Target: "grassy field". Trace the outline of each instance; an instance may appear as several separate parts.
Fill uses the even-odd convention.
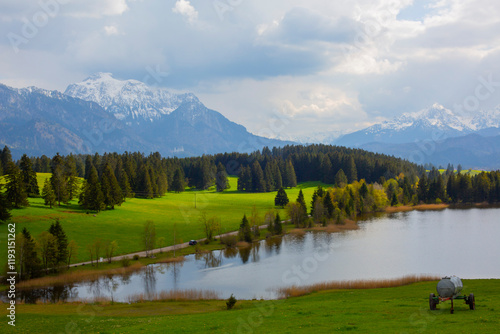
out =
[[[174,244],[174,225],[176,230],[176,243],[204,237],[199,218],[202,212],[206,212],[208,217],[215,216],[221,220],[222,232],[237,230],[243,214],[249,215],[254,204],[263,218],[266,211],[274,208],[274,198],[277,192],[265,193],[242,193],[236,190],[237,186],[237,177],[230,177],[231,189],[219,194],[215,190],[201,191],[187,191],[183,193],[167,193],[164,197],[151,200],[141,199],[129,199],[119,207],[114,210],[104,211],[98,214],[88,214],[80,208],[75,199],[71,204],[51,209],[43,205],[43,199],[30,199],[30,207],[12,210],[12,221],[16,223],[17,233],[26,227],[35,237],[50,226],[57,217],[60,221],[70,241],[75,240],[79,246],[78,261],[90,260],[85,247],[98,237],[104,240],[116,240],[119,246],[118,254],[124,254],[143,250],[141,243],[141,234],[144,222],[148,220],[154,221],[158,237],[165,237],[165,246]],[[321,183],[317,182],[302,183],[298,187],[291,189],[286,189],[289,199],[293,201],[297,198],[299,189],[303,189],[306,201],[309,205],[314,189]],[[0,244],[5,245],[7,234],[7,224],[2,224],[0,234]],[[6,260],[6,247],[0,247],[0,267],[2,271]],[[38,181],[42,188],[44,180],[51,174],[38,174]]]
[[[498,280],[464,280],[464,290],[466,294],[473,292],[476,297],[476,310],[472,312],[462,300],[455,303],[455,314],[450,314],[450,303],[439,304],[437,311],[430,311],[428,305],[428,293],[435,292],[436,282],[423,282],[401,287],[363,290],[338,290],[319,292],[306,296],[276,301],[246,301],[238,302],[234,310],[226,311],[224,301],[193,301],[149,302],[133,304],[73,304],[17,305],[16,330],[8,331],[6,308],[1,306],[0,316],[4,319],[0,324],[0,332],[33,333],[63,333],[70,332],[93,333],[135,333],[139,332],[154,333],[294,333],[298,332],[311,333],[351,332],[364,333],[497,333],[500,326],[499,307],[500,285]]]

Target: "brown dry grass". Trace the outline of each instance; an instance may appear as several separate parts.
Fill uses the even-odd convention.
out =
[[[188,289],[190,290],[185,290],[163,291],[158,293],[150,294],[137,294],[129,296],[126,300],[130,303],[134,303],[150,301],[171,301],[204,300],[213,300],[220,299],[220,294],[217,292],[209,290],[204,290]]]
[[[186,261],[184,256],[178,256],[180,257],[171,258],[167,258],[159,260],[155,263],[177,263]]]
[[[107,275],[116,275],[114,274],[122,275],[135,272],[139,270],[144,266],[140,263],[135,263],[130,266],[106,270],[93,270],[72,272],[56,276],[48,276],[19,282],[16,287],[20,289],[26,289],[50,286],[54,285],[72,283],[94,280]]]
[[[441,210],[445,209],[449,207],[449,206],[450,205],[442,203],[444,204],[423,204],[411,206],[406,205],[393,207],[387,207],[384,211],[388,213],[405,212],[416,210],[422,211],[429,210]]]
[[[251,244],[247,242],[243,241],[240,241],[236,243],[236,247],[246,248],[251,246]]]
[[[306,231],[303,229],[296,228],[294,229],[293,229],[289,231],[288,232],[288,233],[296,235],[305,235]]]
[[[311,230],[316,231],[321,231],[330,233],[334,233],[351,230],[355,230],[359,229],[359,227],[356,222],[348,219],[346,219],[344,224],[329,224],[325,227],[315,227],[311,228]]]
[[[440,280],[442,277],[432,276],[427,276],[409,275],[401,278],[380,280],[363,280],[341,281],[335,281],[319,283],[307,286],[300,286],[302,287],[294,286],[277,289],[278,298],[288,298],[301,296],[315,292],[327,290],[342,289],[371,289],[384,288],[397,287],[419,282]]]

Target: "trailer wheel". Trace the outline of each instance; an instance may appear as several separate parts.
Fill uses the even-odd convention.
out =
[[[431,293],[429,297],[429,304],[430,310],[436,310],[436,302],[434,298],[435,298],[435,294],[433,293]]]
[[[471,293],[468,298],[468,302],[470,310],[475,310],[475,298],[473,293]]]

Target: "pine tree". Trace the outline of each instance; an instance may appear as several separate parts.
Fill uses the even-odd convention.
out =
[[[297,199],[297,203],[299,203],[300,204],[303,211],[303,214],[305,220],[307,217],[307,207],[305,201],[304,194],[303,196],[302,188],[299,192],[298,198]]]
[[[175,171],[172,183],[172,190],[176,192],[177,193],[184,192],[185,190],[185,178],[183,170],[179,167]]]
[[[238,231],[239,238],[241,241],[252,242],[252,235],[250,225],[246,215],[244,215],[240,224],[239,233]]]
[[[7,165],[7,174],[6,179],[7,183],[6,188],[6,194],[7,200],[13,208],[19,208],[30,205],[27,199],[27,195],[20,171],[18,167],[11,161]]]
[[[35,241],[25,226],[22,231],[22,234],[24,238],[23,245],[22,263],[23,267],[22,274],[22,278],[28,279],[36,277],[36,274],[38,270],[40,265],[40,261],[37,254],[36,247],[36,243]]]
[[[284,178],[283,179],[283,186],[286,187],[290,188],[298,186],[297,185],[297,180],[294,167],[293,166],[292,162],[290,159],[286,162]]]
[[[129,182],[129,177],[125,170],[121,168],[120,177],[119,175],[120,181],[120,186],[122,193],[122,198],[124,202],[126,198],[133,198],[134,196],[131,186]]]
[[[51,180],[52,185],[59,206],[62,203],[66,203],[69,201],[68,190],[68,186],[65,168],[65,164],[63,158],[57,153],[53,158],[51,162],[51,167],[52,175],[50,180]]]
[[[123,201],[122,196],[122,192],[119,184],[109,163],[106,163],[101,179],[101,189],[103,194],[104,202],[105,207],[109,207],[113,210],[115,205],[120,205]]]
[[[53,267],[57,264],[58,248],[57,238],[47,231],[43,231],[36,239],[36,248],[41,258],[43,267],[47,273],[48,269]]]
[[[347,174],[348,182],[351,183],[352,183],[358,180],[357,170],[355,162],[353,156],[351,156],[348,161],[347,168]]]
[[[327,214],[328,218],[332,218],[334,210],[334,207],[332,199],[329,192],[327,190],[326,194],[323,199],[323,204]]]
[[[272,170],[270,161],[268,162],[265,167],[264,172],[264,179],[266,186],[266,192],[269,192],[274,190],[275,188],[275,184]]]
[[[40,194],[39,188],[37,180],[37,175],[33,168],[32,162],[30,158],[25,154],[21,157],[20,163],[21,175],[23,180],[24,186],[26,190],[28,197],[32,197],[39,196]]]
[[[8,166],[11,161],[12,163],[12,157],[10,149],[6,146],[5,145],[3,151],[2,149],[1,159],[1,163],[3,170],[4,173],[6,174],[8,171]]]
[[[275,198],[275,206],[278,206],[283,208],[285,206],[289,203],[289,200],[287,195],[284,189],[282,188],[280,188],[277,193],[276,197]]]
[[[332,172],[332,165],[330,160],[328,156],[326,156],[322,159],[321,163],[320,168],[322,176],[322,181],[327,184],[333,184],[334,182],[334,178]]]
[[[283,184],[282,175],[278,164],[275,162],[273,165],[272,169],[274,178],[274,188],[272,189],[273,191],[277,189],[279,189],[283,187]]]
[[[56,259],[57,263],[66,263],[67,257],[68,240],[66,235],[58,219],[57,219],[55,223],[52,223],[48,231],[51,234],[56,237],[57,241],[57,252]]]
[[[4,185],[0,184],[0,221],[4,222],[10,219],[11,217],[10,211],[11,205],[8,200],[6,195],[3,191],[3,186]]]
[[[225,168],[222,164],[221,162],[217,165],[216,184],[216,191],[218,192],[222,192],[227,189],[228,189],[229,185],[227,174]]]
[[[274,223],[274,229],[273,229],[275,234],[277,235],[281,235],[282,233],[283,228],[282,226],[281,219],[279,215],[279,213],[277,213],[276,216]]]
[[[253,181],[251,169],[250,167],[246,167],[242,166],[240,171],[238,181],[238,190],[241,191],[251,192],[252,190],[252,179]]]
[[[266,190],[266,186],[262,169],[260,165],[257,161],[254,161],[254,162],[252,166],[252,191],[257,192],[265,192]]]
[[[69,155],[64,164],[64,175],[67,185],[67,202],[68,202],[78,195],[77,194],[79,188],[79,184],[77,168],[75,159],[73,155]]]
[[[85,209],[98,212],[105,208],[104,203],[104,198],[99,181],[97,171],[93,165],[89,174],[89,179],[85,181],[82,192],[81,193],[79,202]]]
[[[49,206],[51,208],[57,204],[56,197],[50,181],[49,179],[46,179],[42,190],[42,197],[44,200],[44,204]]]

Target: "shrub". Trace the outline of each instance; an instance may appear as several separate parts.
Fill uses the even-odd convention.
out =
[[[238,237],[234,235],[227,235],[220,238],[221,245],[222,244],[226,245],[226,247],[235,247],[238,241]]]
[[[230,297],[226,302],[226,305],[228,310],[232,309],[236,303],[237,301],[237,300],[233,295],[232,293]]]
[[[121,259],[121,263],[122,267],[128,267],[130,264],[130,259],[127,257],[125,257]]]
[[[139,254],[138,256],[137,254],[133,256],[133,260],[137,261],[138,259],[139,261]]]

